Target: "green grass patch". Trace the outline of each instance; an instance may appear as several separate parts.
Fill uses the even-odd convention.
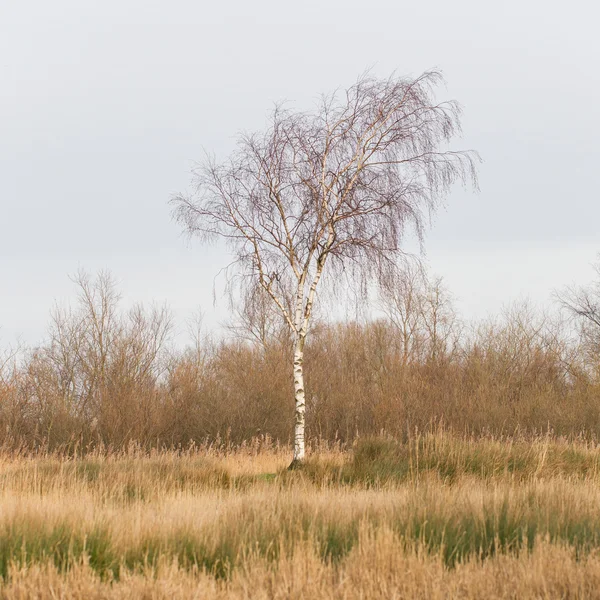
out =
[[[418,480],[425,475],[434,475],[450,485],[465,476],[475,477],[482,480],[505,479],[524,481],[560,476],[581,479],[597,478],[600,474],[600,450],[594,447],[575,447],[565,442],[544,440],[508,442],[493,440],[475,440],[452,437],[446,434],[427,434],[404,441],[378,437],[361,439],[356,442],[348,458],[340,464],[325,460],[318,456],[309,457],[302,469],[303,476],[320,485],[358,485],[372,487]]]
[[[108,530],[97,526],[88,532],[74,531],[70,524],[64,522],[48,527],[41,523],[22,520],[18,520],[0,530],[0,577],[7,578],[10,564],[21,566],[27,566],[37,563],[52,562],[62,573],[86,556],[91,567],[103,577],[110,574],[116,575],[118,571],[118,559],[112,548]]]

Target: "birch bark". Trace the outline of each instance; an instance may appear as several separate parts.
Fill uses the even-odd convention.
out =
[[[317,287],[322,274],[329,249],[333,243],[334,235],[330,233],[325,249],[318,258],[316,272],[307,294],[306,303],[304,305],[304,288],[307,274],[306,270],[300,278],[297,295],[295,325],[296,339],[293,368],[294,380],[295,407],[294,454],[291,468],[301,464],[305,457],[305,411],[306,407],[303,369],[304,347]]]
[[[305,396],[303,371],[304,337],[299,337],[296,343],[294,354],[294,361],[293,365],[294,377],[295,411],[294,445],[293,464],[299,464],[304,460],[305,454]]]

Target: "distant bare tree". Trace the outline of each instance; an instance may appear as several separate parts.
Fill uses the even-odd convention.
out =
[[[594,267],[597,277],[596,281],[589,285],[577,287],[573,286],[556,293],[556,297],[561,305],[579,324],[585,350],[589,360],[596,369],[600,369],[600,254]]]
[[[161,366],[159,358],[172,330],[172,319],[166,307],[155,307],[150,311],[145,311],[141,305],[135,305],[124,315],[119,309],[120,296],[115,279],[107,272],[101,272],[95,279],[81,270],[73,279],[79,291],[77,307],[55,307],[51,315],[50,339],[48,345],[36,350],[38,371],[51,374],[57,394],[73,413],[82,416],[96,414],[103,395],[110,386],[115,387],[119,380],[129,380],[139,382],[157,379]]]
[[[427,72],[415,79],[392,77],[382,80],[364,76],[344,93],[323,97],[316,111],[307,113],[275,108],[265,133],[241,136],[236,151],[222,164],[209,157],[194,170],[195,193],[173,197],[175,216],[190,234],[199,234],[203,239],[226,238],[233,252],[235,280],[241,287],[259,286],[267,293],[286,321],[294,341],[293,373],[295,402],[294,467],[305,457],[305,397],[303,371],[304,350],[316,292],[327,264],[330,277],[345,271],[353,279],[366,282],[379,273],[383,264],[399,256],[405,227],[411,224],[422,239],[426,215],[438,207],[455,181],[475,180],[477,153],[450,151],[447,144],[460,130],[460,109],[455,101],[436,103],[433,89],[443,81],[439,72]]]
[[[403,367],[418,360],[432,364],[443,358],[451,358],[457,350],[461,332],[461,325],[453,305],[452,298],[441,277],[431,279],[423,265],[414,259],[402,261],[401,266],[391,265],[380,278],[379,293],[379,302],[381,308],[394,328],[399,333]]]
[[[426,292],[427,276],[423,267],[419,262],[409,260],[400,268],[393,264],[380,276],[379,299],[381,308],[394,328],[399,333],[402,358],[402,363],[404,367],[411,363],[420,359],[424,347],[423,300]]]
[[[462,326],[453,305],[452,297],[441,276],[428,282],[426,291],[422,304],[421,313],[427,334],[427,360],[430,364],[434,364],[441,360],[453,357],[458,349]]]
[[[241,301],[232,303],[233,317],[226,327],[238,337],[260,345],[266,350],[270,342],[277,341],[282,342],[289,338],[286,323],[282,315],[265,290],[260,286],[252,286],[245,289]]]

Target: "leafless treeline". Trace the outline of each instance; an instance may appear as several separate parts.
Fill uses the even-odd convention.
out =
[[[462,322],[442,281],[429,279],[421,270],[413,267],[383,286],[379,299],[384,318],[366,323],[315,324],[307,353],[307,430],[310,438],[350,441],[356,436],[384,431],[399,435],[416,427],[423,429],[440,422],[459,431],[505,433],[553,430],[556,434],[600,436],[600,356],[597,345],[599,328],[594,328],[600,295],[594,287],[562,293],[560,299],[578,325],[544,315],[525,304],[516,305],[495,320],[472,326]],[[108,274],[92,280],[82,274],[76,281],[80,294],[75,309],[56,308],[53,312],[47,340],[41,347],[0,360],[0,443],[8,446],[46,447],[106,445],[119,448],[134,441],[146,446],[170,446],[208,440],[227,440],[238,443],[258,435],[268,435],[285,443],[292,441],[294,405],[290,400],[293,385],[288,368],[294,345],[278,315],[260,296],[250,296],[232,325],[231,340],[218,342],[199,338],[185,350],[174,350],[167,344],[172,326],[168,310],[121,309],[118,291]]]

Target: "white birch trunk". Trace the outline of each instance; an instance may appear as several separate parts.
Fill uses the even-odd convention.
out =
[[[293,465],[301,463],[304,459],[305,455],[305,396],[303,370],[303,360],[304,338],[299,338],[296,343],[294,354],[293,372],[294,378],[295,410],[294,444]]]
[[[306,408],[303,369],[303,352],[317,286],[322,274],[325,262],[325,258],[321,256],[318,260],[315,276],[309,289],[305,306],[304,302],[304,287],[306,276],[306,270],[299,282],[296,300],[296,312],[295,319],[296,343],[294,353],[293,373],[294,377],[295,411],[294,446],[294,454],[292,463],[289,467],[295,467],[301,465],[305,457],[305,412]],[[331,235],[328,242],[328,248],[332,243]]]

